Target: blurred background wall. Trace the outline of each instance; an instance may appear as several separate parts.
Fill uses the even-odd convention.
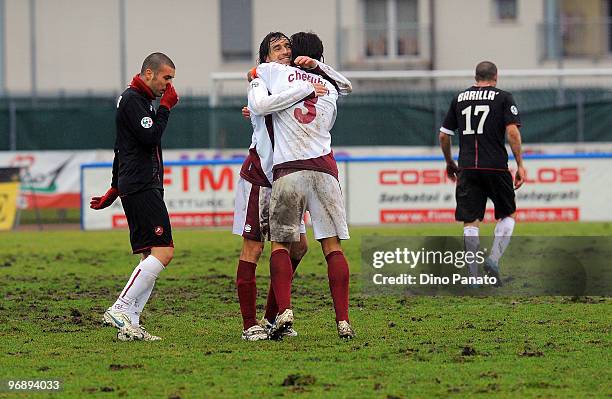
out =
[[[454,92],[471,85],[474,66],[481,60],[491,60],[500,67],[499,87],[513,92],[522,114],[524,147],[530,152],[591,152],[612,150],[612,31],[612,0],[322,0],[277,2],[262,0],[183,0],[172,2],[157,0],[0,0],[0,166],[22,167],[26,207],[70,208],[79,205],[79,164],[112,160],[115,102],[149,53],[159,50],[171,56],[177,67],[175,84],[182,100],[175,108],[163,140],[168,160],[223,158],[243,154],[250,142],[251,124],[239,115],[246,100],[245,72],[256,63],[260,41],[269,31],[281,31],[289,35],[301,30],[317,32],[325,44],[325,62],[350,76],[355,91],[339,101],[338,117],[332,133],[336,153],[361,156],[438,154],[437,132]]]

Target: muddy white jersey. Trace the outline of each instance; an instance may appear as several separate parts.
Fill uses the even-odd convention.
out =
[[[256,78],[251,81],[248,91],[248,107],[251,115],[250,117],[253,128],[252,141],[249,149],[255,149],[259,158],[262,171],[266,176],[269,182],[272,182],[273,152],[273,136],[271,122],[266,122],[265,116],[277,111],[282,110],[291,106],[302,100],[314,92],[314,88],[312,84],[306,81],[302,81],[282,93],[270,95],[267,87],[264,81],[260,78]]]
[[[257,66],[257,76],[264,82],[272,95],[281,93],[305,82],[324,84],[329,91],[328,95],[308,98],[273,115],[274,141],[274,148],[273,163],[276,165],[291,161],[317,158],[331,153],[331,136],[330,131],[336,119],[338,91],[332,83],[318,75],[294,67],[273,63],[264,63]]]

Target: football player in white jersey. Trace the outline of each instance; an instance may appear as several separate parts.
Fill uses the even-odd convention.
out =
[[[308,55],[295,58],[295,64],[306,69],[272,63],[259,64],[255,73],[266,85],[272,95],[276,95],[304,82],[324,84],[327,89],[327,95],[308,98],[273,115],[274,144],[272,193],[270,203],[270,229],[272,244],[270,267],[271,281],[279,311],[270,333],[272,339],[280,338],[287,329],[292,328],[293,314],[291,307],[291,291],[292,273],[290,253],[291,243],[299,241],[299,227],[305,211],[310,213],[315,237],[321,244],[328,266],[328,278],[335,309],[338,333],[341,338],[351,338],[355,336],[348,317],[349,287],[349,273],[348,264],[341,248],[340,240],[349,238],[344,202],[339,183],[337,166],[332,152],[330,131],[335,121],[337,109],[336,102],[339,94],[348,94],[353,90],[348,80],[320,61],[323,55],[323,44],[315,33],[298,32],[291,37],[294,55]]]
[[[266,314],[259,325],[256,318],[256,286],[255,269],[264,246],[264,242],[269,236],[269,203],[271,190],[273,137],[267,126],[271,126],[271,116],[264,117],[264,115],[286,108],[316,92],[316,85],[306,82],[295,86],[281,94],[268,97],[268,90],[258,78],[250,83],[249,92],[261,92],[266,98],[259,102],[256,109],[251,110],[250,116],[253,127],[252,143],[249,149],[249,154],[242,166],[236,192],[233,233],[243,237],[243,243],[238,265],[236,282],[243,322],[242,339],[250,341],[255,341],[269,338],[266,327],[270,328],[278,311],[272,287],[270,287],[266,308]],[[289,64],[291,60],[291,50],[288,37],[279,32],[271,32],[262,41],[259,52],[259,61]],[[307,242],[305,234],[305,225],[300,225],[300,240],[291,246],[290,256],[293,272],[296,268],[307,249]],[[286,335],[298,335],[293,329],[284,331]],[[320,94],[325,92],[324,86],[319,85]]]

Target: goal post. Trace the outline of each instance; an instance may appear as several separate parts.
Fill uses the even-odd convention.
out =
[[[353,83],[352,95],[341,97],[338,102],[339,113],[334,129],[336,136],[335,145],[419,145],[432,146],[436,144],[435,135],[442,122],[453,95],[474,84],[474,70],[407,70],[403,71],[346,71],[342,73]],[[612,122],[612,114],[607,111],[612,104],[612,68],[588,68],[584,69],[508,69],[499,71],[498,87],[513,94],[520,110],[523,123],[521,131],[528,142],[566,142],[612,141],[612,137],[607,128]],[[225,131],[219,110],[246,105],[247,82],[245,72],[221,72],[211,74],[209,105],[211,110],[210,127],[213,137]],[[364,120],[364,112],[370,112],[369,117]]]
[[[439,89],[459,89],[470,85],[473,81],[474,70],[399,70],[397,71],[345,71],[341,73],[352,81],[356,94],[362,89],[364,94],[378,91],[389,88],[388,83],[392,83],[394,92],[400,92],[406,90],[422,90],[428,87],[422,83],[427,82]],[[612,76],[612,68],[583,68],[581,69],[518,69],[498,70],[500,88],[515,89],[539,87],[544,88],[556,87],[561,90],[582,86],[586,87],[601,86],[612,90],[612,82],[600,79]],[[213,108],[223,104],[229,98],[239,96],[246,97],[246,74],[239,72],[215,72],[210,75],[211,89],[209,100],[209,105]]]

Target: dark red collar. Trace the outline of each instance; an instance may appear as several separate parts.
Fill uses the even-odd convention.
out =
[[[130,87],[135,89],[147,97],[151,100],[152,100],[156,99],[152,91],[141,78],[137,73],[130,84]]]

